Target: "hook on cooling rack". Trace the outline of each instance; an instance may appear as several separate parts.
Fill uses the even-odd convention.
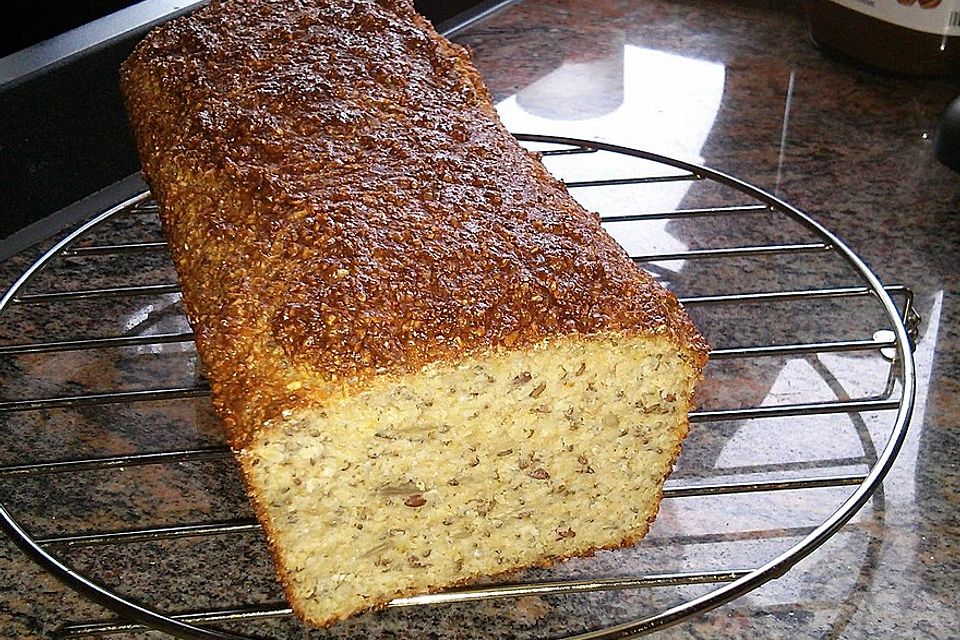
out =
[[[891,295],[899,295],[903,297],[903,305],[900,317],[902,323],[906,331],[911,352],[916,352],[916,343],[920,335],[920,326],[922,319],[914,304],[914,294],[911,288],[901,285],[884,286],[885,291]],[[890,330],[880,330],[874,333],[874,339],[878,342],[895,343],[896,334]],[[896,360],[896,350],[894,346],[880,348],[881,354],[890,361]]]
[[[916,342],[919,338],[921,318],[920,314],[911,306],[905,313],[903,320],[910,343],[911,352],[916,350]]]
[[[916,342],[919,338],[920,332],[920,326],[922,319],[914,304],[914,294],[911,288],[902,286],[887,288],[888,292],[895,291],[904,296],[904,305],[901,317],[904,326],[910,343],[909,345],[912,352],[916,350]]]

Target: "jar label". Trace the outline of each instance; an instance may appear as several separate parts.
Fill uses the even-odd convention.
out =
[[[917,31],[948,36],[960,36],[960,0],[831,0],[835,3],[886,22]]]

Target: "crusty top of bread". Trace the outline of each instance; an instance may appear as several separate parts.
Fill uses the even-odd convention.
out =
[[[667,335],[701,367],[708,347],[674,298],[635,265],[600,225],[598,217],[579,206],[531,153],[522,149],[499,121],[487,91],[464,50],[440,37],[407,1],[236,0],[215,3],[152,30],[122,67],[122,86],[146,177],[156,196],[183,287],[186,310],[196,330],[198,346],[234,444],[242,444],[278,407],[317,399],[380,374],[401,373],[472,352],[529,345],[559,334],[635,331]]]

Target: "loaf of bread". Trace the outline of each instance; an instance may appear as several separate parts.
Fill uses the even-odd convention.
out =
[[[212,397],[271,548],[285,592],[299,617],[322,626],[402,597],[633,543],[645,534],[658,509],[662,488],[687,432],[692,393],[706,360],[707,346],[676,300],[633,263],[601,226],[500,123],[488,92],[463,49],[445,40],[404,0],[223,0],[154,29],[122,66],[122,87],[146,178],[157,200]]]

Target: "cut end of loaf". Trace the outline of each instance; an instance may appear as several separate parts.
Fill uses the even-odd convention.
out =
[[[429,366],[417,373],[378,381],[361,393],[326,403],[322,409],[297,410],[266,429],[240,455],[259,516],[266,521],[281,580],[294,609],[308,622],[324,626],[365,609],[381,607],[395,598],[433,591],[475,579],[633,543],[644,535],[657,512],[663,485],[687,431],[687,415],[699,364],[663,336],[603,334],[550,340],[527,349],[498,352]]]

